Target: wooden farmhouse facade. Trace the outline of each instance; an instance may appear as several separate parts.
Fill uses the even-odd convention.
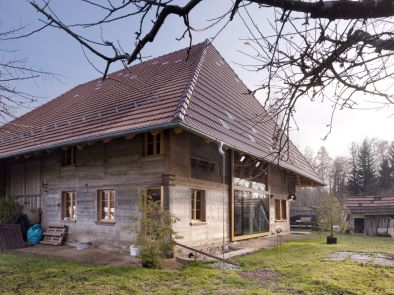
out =
[[[96,246],[127,247],[133,240],[130,217],[138,213],[138,199],[148,195],[162,204],[179,218],[174,228],[183,238],[179,242],[192,246],[211,246],[238,240],[272,234],[279,226],[284,232],[289,231],[289,196],[294,194],[296,186],[314,186],[323,184],[314,170],[291,142],[288,159],[272,162],[272,136],[275,126],[262,106],[248,90],[212,45],[205,42],[193,46],[188,56],[186,49],[156,58],[114,73],[104,80],[99,79],[77,86],[64,94],[0,128],[0,196],[17,198],[27,207],[38,207],[42,209],[42,225],[65,224],[69,226],[69,241],[90,242]]]

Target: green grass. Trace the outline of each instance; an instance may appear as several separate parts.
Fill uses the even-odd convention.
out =
[[[394,240],[390,239],[345,235],[339,235],[339,245],[327,245],[323,242],[325,237],[316,234],[311,238],[284,243],[281,257],[278,257],[275,249],[263,251],[237,259],[243,267],[238,271],[222,271],[214,268],[209,264],[199,263],[191,264],[181,270],[154,270],[86,265],[74,262],[12,253],[0,254],[0,294],[156,294],[319,294],[394,294],[394,268],[358,264],[347,261],[343,262],[324,262],[323,258],[328,254],[335,251],[381,252],[394,254]],[[272,284],[243,278],[238,273],[242,271],[263,268],[278,272],[282,275],[276,284]]]

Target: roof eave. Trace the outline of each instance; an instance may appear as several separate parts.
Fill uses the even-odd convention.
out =
[[[269,162],[269,160],[261,158],[261,156],[253,153],[249,151],[241,149],[236,146],[220,140],[210,135],[195,129],[191,127],[186,124],[181,122],[180,124],[179,122],[179,127],[183,127],[184,128],[190,132],[195,134],[201,136],[205,137],[217,143],[218,144],[222,143],[231,148],[238,151],[250,154],[250,155],[261,159],[265,161]],[[322,181],[320,179],[314,178],[313,179],[308,175],[283,166],[279,165],[281,167],[287,169],[292,172],[302,176],[308,179],[317,184],[317,186],[325,186],[326,184]],[[312,185],[310,186],[314,186],[316,185]]]
[[[23,150],[17,152],[1,155],[0,154],[0,159],[4,159],[23,155],[40,152],[72,145],[83,144],[87,142],[103,140],[111,138],[116,138],[123,137],[129,134],[134,133],[141,133],[149,131],[156,129],[167,129],[176,127],[180,124],[171,122],[172,123],[166,123],[162,124],[152,125],[140,128],[133,128],[127,129],[117,132],[109,133],[97,136],[93,136],[81,138],[76,140],[67,141],[61,142],[63,143],[52,144],[45,146]]]

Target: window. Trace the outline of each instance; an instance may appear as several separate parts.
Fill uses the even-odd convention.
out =
[[[98,221],[101,222],[113,222],[115,219],[115,191],[113,190],[99,190],[98,193]]]
[[[205,222],[205,191],[201,190],[194,190],[192,191],[191,202],[191,219],[195,221],[198,221]]]
[[[163,131],[157,132],[152,132],[145,133],[144,154],[145,156],[154,155],[158,155],[163,153],[163,146],[164,136]]]
[[[161,188],[159,187],[155,188],[149,188],[145,189],[143,194],[144,196],[144,201],[145,203],[149,201],[152,202],[159,202],[161,206],[162,202],[161,197]]]
[[[76,196],[75,192],[62,192],[62,219],[65,220],[75,220],[76,218]]]
[[[66,147],[63,149],[62,164],[63,168],[65,166],[75,165],[75,146],[71,146],[73,147]]]
[[[269,206],[270,198],[268,194],[260,193],[256,191],[236,190],[234,192],[234,236],[243,236],[247,235],[268,233],[269,229],[270,212]]]
[[[286,220],[287,218],[287,205],[286,200],[275,199],[275,219],[278,220]]]

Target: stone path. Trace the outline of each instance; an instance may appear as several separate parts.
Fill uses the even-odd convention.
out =
[[[334,252],[326,257],[325,261],[343,261],[348,260],[352,262],[356,262],[366,264],[371,264],[385,266],[394,267],[394,254],[376,253],[370,253],[348,252]]]

